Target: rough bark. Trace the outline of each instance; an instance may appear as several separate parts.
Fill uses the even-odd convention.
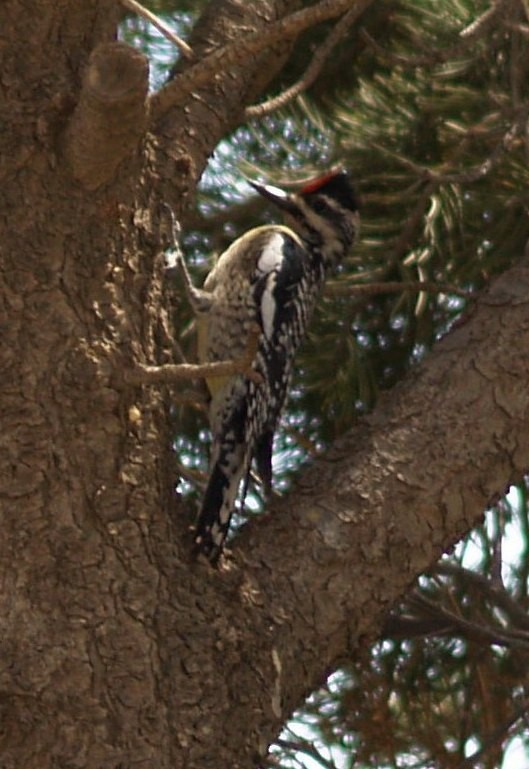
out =
[[[528,270],[521,268],[505,275],[465,324],[451,334],[403,387],[389,395],[375,414],[304,475],[297,489],[263,520],[243,532],[228,568],[217,573],[191,561],[186,513],[173,497],[166,394],[155,388],[116,387],[115,367],[170,360],[159,231],[166,199],[181,210],[216,142],[233,126],[264,81],[260,55],[186,95],[184,106],[163,113],[142,132],[147,117],[142,60],[122,50],[133,85],[125,112],[138,118],[119,144],[120,87],[103,103],[90,101],[91,72],[101,73],[96,56],[115,50],[116,5],[110,1],[41,3],[30,24],[23,3],[15,0],[0,10],[2,40],[0,167],[0,289],[2,332],[0,339],[0,509],[3,535],[0,550],[0,707],[1,711],[0,762],[3,769],[155,767],[249,767],[255,764],[289,712],[338,660],[376,633],[384,610],[417,574],[476,520],[487,501],[527,467],[529,450],[524,424],[528,408],[528,359],[516,351],[529,348]],[[244,20],[256,30],[299,4],[262,1],[238,6]],[[231,25],[208,28],[205,21],[198,36],[214,49],[229,41]],[[221,15],[229,5],[220,1],[213,5]]]

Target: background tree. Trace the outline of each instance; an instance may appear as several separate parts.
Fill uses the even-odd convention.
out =
[[[527,236],[527,5],[519,1],[357,0],[153,3],[150,8],[187,41],[178,54],[149,39],[155,28],[126,2],[41,3],[30,19],[21,0],[11,0],[0,8],[1,51],[1,354],[2,646],[0,756],[4,767],[240,767],[304,761],[355,766],[498,766],[512,734],[526,741],[528,516],[523,476],[528,463],[529,269],[523,258]],[[293,183],[338,161],[353,169],[363,201],[363,236],[344,272],[330,286],[302,355],[278,450],[278,484],[286,493],[238,534],[223,569],[214,571],[192,561],[188,531],[207,456],[203,413],[174,406],[182,384],[148,385],[163,365],[193,357],[188,308],[165,264],[172,208],[183,223],[185,249],[202,271],[208,255],[267,215],[241,184],[242,173]],[[311,691],[305,710],[268,751],[283,724]],[[146,53],[159,57],[150,96]],[[478,522],[451,556],[435,562]],[[194,190],[204,180],[198,209]]]

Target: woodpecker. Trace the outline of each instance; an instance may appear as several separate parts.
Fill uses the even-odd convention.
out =
[[[308,183],[297,192],[288,193],[280,189],[251,182],[254,189],[284,214],[286,223],[261,226],[250,230],[239,238],[221,255],[200,289],[194,287],[181,256],[179,262],[190,302],[197,320],[199,361],[208,362],[242,358],[257,327],[257,351],[250,369],[252,373],[210,377],[206,381],[211,396],[209,414],[212,442],[208,479],[195,530],[195,549],[213,563],[218,560],[228,531],[241,480],[246,479],[253,461],[266,493],[270,491],[272,480],[272,448],[274,436],[286,398],[296,352],[304,338],[327,273],[340,265],[355,240],[359,225],[357,199],[352,185],[345,171],[333,171]]]

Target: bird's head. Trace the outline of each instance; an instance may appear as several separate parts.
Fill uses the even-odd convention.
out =
[[[358,200],[352,184],[346,172],[342,170],[330,172],[307,183],[297,191],[287,192],[279,188],[250,182],[257,192],[281,210],[285,215],[288,225],[306,242],[313,248],[317,248],[322,254],[326,265],[336,264],[345,256],[356,238],[359,226]]]

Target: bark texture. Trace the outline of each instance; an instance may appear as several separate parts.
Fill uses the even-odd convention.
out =
[[[0,372],[0,511],[3,535],[0,550],[0,719],[0,763],[3,769],[155,767],[159,769],[255,766],[288,713],[340,658],[377,633],[383,613],[409,582],[480,517],[484,504],[529,466],[529,440],[522,426],[529,415],[528,358],[517,351],[529,349],[529,270],[524,266],[507,274],[403,387],[389,395],[376,413],[303,475],[297,489],[261,521],[244,531],[226,569],[217,573],[191,561],[187,514],[174,498],[165,394],[154,388],[116,386],[115,372],[136,360],[153,364],[170,360],[170,333],[165,312],[161,239],[167,200],[180,212],[218,140],[238,122],[245,106],[274,74],[274,66],[263,75],[262,54],[181,95],[184,103],[150,118],[145,98],[145,63],[138,54],[114,43],[117,7],[111,0],[41,3],[30,24],[22,1],[14,0],[0,9],[2,44],[0,166]],[[241,27],[263,28],[301,4],[268,0],[245,4],[213,2],[191,42],[198,57],[233,38],[232,13]],[[122,64],[121,74],[107,64],[115,54]],[[267,58],[280,68],[281,55]]]

